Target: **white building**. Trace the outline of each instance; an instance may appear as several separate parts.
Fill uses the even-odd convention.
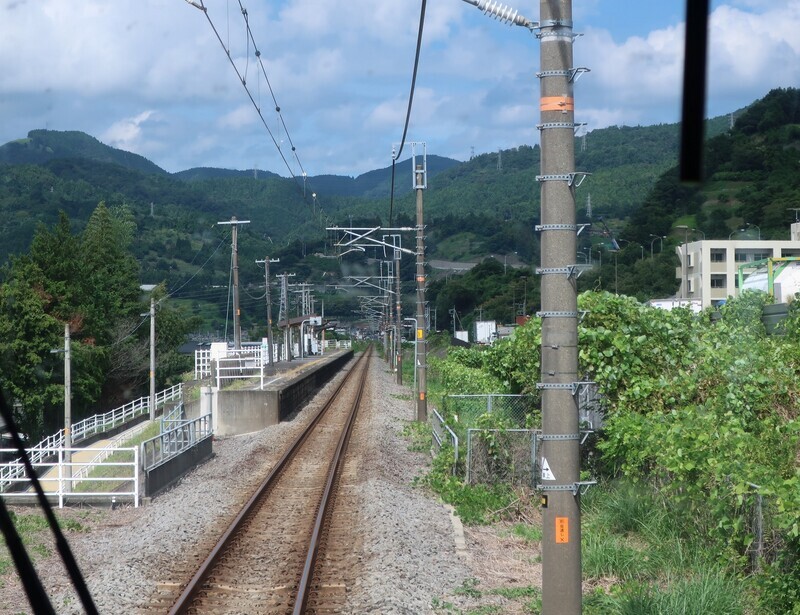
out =
[[[741,264],[768,258],[793,257],[800,257],[800,222],[791,225],[791,239],[786,241],[776,240],[763,240],[746,238],[723,240],[702,240],[676,246],[676,252],[680,260],[680,266],[676,270],[676,278],[681,281],[677,296],[682,299],[699,300],[704,308],[725,301],[730,296],[738,296],[738,269]]]

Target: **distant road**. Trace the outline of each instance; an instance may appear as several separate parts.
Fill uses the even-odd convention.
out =
[[[431,268],[439,270],[443,270],[457,272],[466,272],[473,268],[478,263],[472,262],[462,262],[439,260],[431,260],[429,263]]]

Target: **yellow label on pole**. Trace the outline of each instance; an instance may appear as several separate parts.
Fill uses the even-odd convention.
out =
[[[558,544],[562,544],[569,543],[569,521],[568,517],[555,517],[555,542]]]
[[[426,400],[425,399],[425,392],[420,392],[419,395],[419,399],[422,401]]]
[[[418,339],[422,339],[423,337],[423,329],[419,328],[421,329],[417,329],[417,337]]]

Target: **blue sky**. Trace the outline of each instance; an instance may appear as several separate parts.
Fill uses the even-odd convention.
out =
[[[23,137],[32,129],[82,130],[113,146],[142,154],[172,172],[192,167],[259,168],[289,174],[202,12],[183,0],[0,0],[0,143]],[[401,139],[413,61],[420,4],[419,0],[243,0],[266,70],[303,169],[311,176],[328,173],[355,175],[391,164],[392,145]],[[537,143],[538,40],[527,30],[498,23],[462,0],[429,0],[416,96],[408,139],[426,142],[428,152],[463,160],[476,153]],[[575,65],[592,69],[575,83],[576,121],[587,123],[587,131],[613,125],[649,125],[679,121],[685,0],[574,0]],[[708,116],[727,114],[761,97],[774,87],[800,87],[800,0],[715,0],[711,5]],[[283,142],[281,151],[292,157],[246,39],[238,0],[203,0],[240,71],[247,66],[248,84],[261,106],[268,125]],[[538,20],[539,1],[508,2],[531,20]]]

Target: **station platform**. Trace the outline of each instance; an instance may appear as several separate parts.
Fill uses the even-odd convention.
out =
[[[263,377],[226,381],[226,386],[215,387],[213,378],[209,380],[209,385],[201,386],[200,400],[183,403],[188,418],[194,418],[211,413],[214,435],[220,437],[254,432],[285,420],[308,400],[344,366],[353,356],[353,351],[342,349],[291,361],[275,363],[271,368],[265,368]]]

